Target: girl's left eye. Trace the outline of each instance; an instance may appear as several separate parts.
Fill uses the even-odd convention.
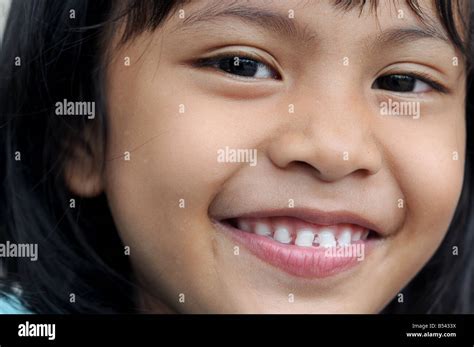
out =
[[[424,93],[433,90],[432,84],[431,86],[429,82],[426,82],[420,79],[409,75],[393,74],[379,77],[373,84],[372,88],[404,93]]]
[[[263,62],[252,59],[252,58],[236,56],[223,56],[225,57],[208,58],[202,59],[196,64],[201,67],[211,67],[225,72],[234,75],[246,78],[265,79],[279,79],[280,77],[278,73],[272,68]]]

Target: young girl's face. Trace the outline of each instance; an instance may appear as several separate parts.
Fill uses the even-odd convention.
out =
[[[143,309],[157,312],[165,307],[182,312],[378,312],[403,288],[431,257],[446,234],[461,192],[465,151],[464,68],[462,58],[449,41],[429,1],[420,3],[425,15],[424,22],[403,2],[380,2],[375,14],[369,7],[344,10],[332,1],[194,1],[180,8],[157,31],[144,33],[125,45],[112,44],[113,55],[107,74],[109,136],[106,155],[106,170],[98,183],[82,182],[105,190],[122,241],[129,247],[132,263],[143,291],[138,294]],[[338,256],[330,250],[348,250]]]

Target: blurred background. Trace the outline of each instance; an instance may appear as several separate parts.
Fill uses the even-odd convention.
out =
[[[2,38],[4,29],[5,22],[11,0],[0,0],[0,39]]]
[[[2,40],[3,34],[6,18],[11,0],[0,0],[0,41]],[[0,278],[3,274],[2,265],[0,261]],[[0,233],[2,230],[2,225],[0,225]]]

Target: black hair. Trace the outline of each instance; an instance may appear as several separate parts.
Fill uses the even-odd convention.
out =
[[[0,162],[1,198],[0,240],[18,243],[37,243],[39,251],[38,261],[32,261],[19,258],[5,258],[2,263],[7,276],[2,279],[2,291],[9,294],[13,288],[21,287],[21,301],[31,311],[41,313],[107,313],[135,311],[134,288],[130,263],[115,227],[104,195],[90,199],[82,199],[72,194],[66,187],[64,176],[65,159],[74,155],[74,147],[79,146],[92,155],[91,143],[86,138],[88,133],[98,137],[104,149],[107,129],[102,79],[103,61],[101,53],[107,30],[127,15],[126,35],[158,26],[179,2],[175,1],[130,1],[118,11],[112,7],[113,1],[95,0],[43,1],[15,0],[12,5],[5,31],[0,60],[1,67],[0,102],[1,158]],[[97,117],[93,120],[83,119],[70,119],[54,116],[54,103],[62,99],[84,101],[95,101]],[[75,199],[75,208],[70,208],[71,199]]]
[[[97,150],[92,148],[88,136],[98,138],[104,154],[107,135],[107,112],[105,104],[103,76],[106,65],[104,53],[115,27],[125,21],[121,42],[126,42],[141,32],[156,30],[185,0],[127,0],[120,3],[109,0],[13,0],[0,53],[0,242],[38,243],[39,255],[37,262],[16,258],[2,258],[4,275],[0,280],[0,295],[11,295],[17,287],[21,288],[20,300],[25,307],[35,313],[116,313],[137,312],[135,297],[136,286],[128,257],[125,253],[109,210],[106,195],[85,199],[73,195],[65,185],[64,170],[66,159],[74,156],[77,145],[92,156]],[[392,302],[383,312],[474,312],[473,290],[474,258],[467,253],[474,248],[474,213],[471,200],[472,148],[474,130],[471,118],[472,105],[467,102],[466,111],[467,137],[467,153],[463,191],[453,220],[443,243],[429,263],[403,291],[405,303]],[[452,42],[463,54],[470,68],[471,63],[470,24],[462,35],[456,25],[456,12],[468,9],[448,0],[436,0],[438,15]],[[62,99],[95,101],[97,119],[56,117],[53,104]],[[364,6],[367,1],[334,1],[346,9],[354,5]],[[415,0],[408,0],[412,9],[420,15],[420,8]],[[467,101],[473,100],[473,88],[468,84]],[[461,13],[466,23],[473,23],[471,14]],[[459,256],[453,256],[452,246],[459,246]],[[70,207],[71,199],[75,199],[75,208]]]

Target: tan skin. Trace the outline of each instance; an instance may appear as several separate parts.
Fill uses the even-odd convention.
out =
[[[377,11],[378,19],[366,8],[360,17],[358,10],[343,12],[330,2],[297,1],[273,2],[255,0],[242,2],[287,16],[290,8],[294,10],[294,22],[315,35],[300,43],[297,39],[236,18],[216,19],[182,28],[183,20],[176,12],[157,31],[144,33],[123,46],[112,44],[113,57],[107,71],[107,85],[110,129],[106,153],[106,166],[103,172],[84,162],[72,161],[69,165],[68,184],[76,194],[92,197],[105,190],[121,239],[131,250],[131,261],[143,290],[136,295],[144,312],[175,312],[377,313],[411,280],[435,252],[446,233],[460,195],[463,176],[465,138],[463,61],[453,66],[453,57],[461,57],[452,44],[436,38],[376,41],[380,34],[395,28],[422,26],[414,13],[402,2],[396,6],[383,1]],[[235,242],[214,227],[211,219],[225,211],[287,206],[289,198],[301,206],[328,209],[344,209],[363,214],[382,227],[386,236],[378,247],[356,268],[322,279],[306,279],[295,277],[259,260],[244,248],[234,255]],[[282,78],[237,78],[215,68],[193,66],[192,61],[224,52],[233,53],[249,53],[278,73]],[[444,86],[448,92],[442,93],[419,81],[415,92],[403,93],[373,88],[374,80],[389,73],[404,74],[418,72],[430,76]],[[252,167],[245,163],[218,163],[215,150],[226,147],[258,149],[258,165]],[[380,115],[380,102],[388,99],[420,102],[421,118]],[[205,1],[197,1],[183,7],[187,18],[210,3]],[[435,15],[428,2],[420,2],[427,13]],[[288,104],[294,104],[295,114],[289,114]],[[131,152],[130,161],[124,160],[125,151]],[[130,66],[124,65],[124,57],[130,57]],[[343,152],[349,152],[349,160],[343,160]],[[179,206],[180,198],[185,200],[185,209]],[[185,113],[179,113],[180,104],[185,105]],[[185,294],[185,302],[180,302],[180,294]],[[401,8],[404,18],[396,17]],[[287,300],[291,292],[294,302]]]

